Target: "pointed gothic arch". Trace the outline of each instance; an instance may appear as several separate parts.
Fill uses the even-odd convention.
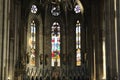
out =
[[[35,38],[36,42],[33,44],[37,44],[34,46],[36,47],[35,52],[35,66],[40,66],[42,68],[41,64],[42,65],[41,63],[40,65],[40,55],[44,54],[43,53],[43,23],[42,18],[40,12],[39,14],[33,13],[30,12],[28,18],[27,32],[27,51],[29,54],[30,50],[30,42],[29,44],[30,38],[29,40],[30,36],[30,30],[31,22],[34,22],[35,26],[34,26],[36,30],[35,31],[35,36],[36,34]]]

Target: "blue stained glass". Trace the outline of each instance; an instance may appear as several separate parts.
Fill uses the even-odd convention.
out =
[[[80,24],[79,19],[76,24],[76,65],[79,66],[81,65],[81,39],[80,41],[81,38],[81,34],[80,36],[81,31],[80,28]]]
[[[35,56],[36,42],[36,27],[34,21],[34,19],[31,23],[30,30],[30,44],[29,42],[30,46],[30,55],[28,56],[30,56],[29,60],[29,64],[32,66],[35,66]]]
[[[57,66],[60,66],[60,27],[58,23],[56,22],[54,22],[52,27],[50,28],[52,28],[51,31],[52,31],[51,35],[52,39],[51,40],[52,48],[51,53],[52,51],[52,60],[51,65],[54,66],[55,66],[55,63],[57,63]]]
[[[60,15],[60,6],[58,5],[53,5],[51,11],[51,12],[53,16],[57,16]],[[53,25],[54,25],[54,24],[53,23]],[[57,23],[57,25],[58,25],[58,24]]]
[[[32,5],[31,10],[32,13],[36,13],[37,11],[37,6],[36,5]]]
[[[80,13],[81,9],[80,11],[80,6],[78,5],[76,5],[74,9],[75,13]]]

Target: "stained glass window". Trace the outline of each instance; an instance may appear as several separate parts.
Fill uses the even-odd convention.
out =
[[[81,65],[81,29],[79,19],[76,24],[76,65],[79,66]]]
[[[53,16],[57,16],[60,15],[60,6],[58,5],[52,5],[51,13]]]
[[[36,43],[36,26],[34,20],[31,22],[30,35],[30,65],[35,66],[35,57]]]
[[[32,5],[31,10],[32,13],[37,13],[37,6],[36,5]]]
[[[60,66],[60,26],[58,22],[54,22],[52,26],[51,32],[52,30],[51,37],[51,46],[52,44],[51,50],[52,58],[51,62],[51,66]]]
[[[76,5],[74,9],[75,13],[80,13],[81,9],[80,11],[80,6],[78,5]]]

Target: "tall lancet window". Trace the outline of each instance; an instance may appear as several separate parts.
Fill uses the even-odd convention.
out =
[[[35,66],[35,57],[36,43],[36,25],[34,21],[34,19],[31,23],[30,32],[30,62],[29,60],[30,65]]]
[[[51,66],[60,66],[60,26],[58,22],[54,22],[52,26],[52,27],[51,31],[52,29],[51,37],[51,43],[52,45],[51,50],[52,58],[51,62]]]
[[[77,20],[76,27],[76,66],[81,66],[81,28],[79,20]]]

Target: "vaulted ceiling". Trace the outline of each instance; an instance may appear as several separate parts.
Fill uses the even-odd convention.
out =
[[[88,7],[89,4],[87,0],[21,0],[22,5],[22,9],[27,10],[29,7],[31,3],[33,3],[40,6],[45,7],[45,5],[50,4],[59,4],[63,6],[64,6],[69,10],[73,9],[76,3],[76,2],[80,1],[85,8],[87,4]]]
[[[22,17],[22,21],[23,20],[27,21],[28,17],[31,7],[32,3],[33,4],[37,5],[38,11],[38,13],[42,14],[42,19],[44,19],[44,18],[46,7],[47,6],[51,7],[52,5],[57,4],[55,5],[60,5],[62,12],[63,16],[66,16],[64,15],[66,12],[66,10],[68,14],[69,13],[74,12],[74,8],[76,4],[76,3],[79,4],[76,2],[80,2],[84,8],[84,13],[86,13],[86,10],[87,12],[90,7],[89,8],[90,2],[89,0],[21,0],[21,5],[22,9],[21,7],[22,13],[21,12]]]

